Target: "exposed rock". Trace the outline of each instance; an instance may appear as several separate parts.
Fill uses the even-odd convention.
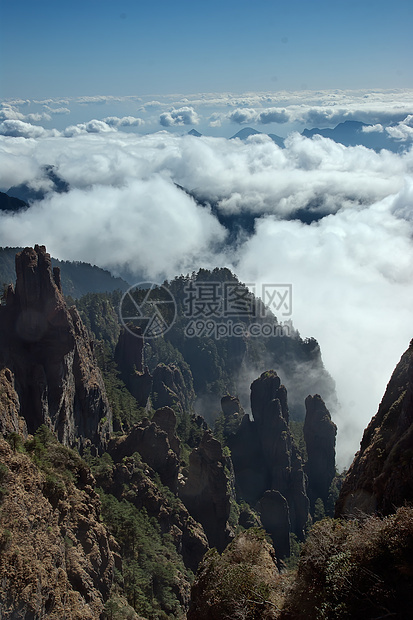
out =
[[[169,407],[165,407],[156,410],[152,419],[153,422],[162,430],[167,433],[169,444],[171,448],[179,458],[180,454],[180,442],[178,437],[176,434],[176,422],[177,424],[176,416],[173,410]]]
[[[335,475],[335,446],[337,429],[336,425],[332,422],[330,414],[319,394],[314,396],[308,396],[305,402],[306,410],[306,415],[303,429],[307,452],[307,460],[305,469],[308,479],[307,493],[310,499],[312,512],[314,511],[314,505],[317,498],[321,498],[324,504],[327,505],[329,491],[331,483]]]
[[[210,546],[222,551],[231,539],[232,533],[227,523],[230,512],[230,493],[228,487],[229,479],[225,471],[226,458],[223,454],[220,442],[213,437],[210,431],[206,431],[201,440],[199,447],[194,449],[190,455],[188,477],[184,484],[179,488],[179,495],[189,512],[204,528]]]
[[[76,309],[67,307],[62,295],[58,270],[52,272],[50,255],[46,251],[45,246],[29,247],[16,255],[17,288],[8,287],[5,306],[0,307],[0,357],[14,375],[14,387],[18,395],[20,404],[20,414],[26,421],[29,432],[33,433],[41,424],[46,423],[64,445],[83,447],[91,443],[100,451],[105,447],[112,427],[112,415],[101,375],[94,356],[91,341]]]
[[[6,436],[11,433],[15,432],[27,439],[27,426],[25,420],[20,415],[20,404],[18,396],[14,388],[14,377],[12,372],[7,368],[0,369],[0,436]]]
[[[254,506],[258,501],[260,506],[265,508],[261,517],[264,525],[272,536],[278,557],[283,557],[289,553],[289,535],[291,530],[303,541],[306,526],[309,516],[309,502],[306,492],[306,480],[303,470],[301,458],[293,440],[288,424],[289,417],[286,391],[275,371],[271,370],[262,374],[251,386],[251,406],[254,420],[245,415],[237,432],[228,439],[235,471],[237,495]],[[277,514],[272,515],[271,510],[277,510]],[[273,495],[273,491],[279,494]]]
[[[130,392],[135,398],[141,407],[145,407],[147,403],[152,387],[152,376],[150,375],[148,367],[143,365],[143,349],[144,343],[141,328],[133,326],[128,326],[130,330],[122,329],[119,338],[115,351],[115,360],[118,365],[122,379]]]
[[[285,386],[281,385],[281,381],[277,374],[273,369],[265,372],[251,384],[251,409],[253,413],[254,420],[259,428],[262,429],[268,421],[268,405],[271,401],[278,400],[280,404],[282,416],[288,425],[289,419],[289,414],[287,402],[287,391]]]
[[[5,619],[46,617],[55,620],[66,618],[73,620],[96,620],[102,612],[104,601],[108,598],[113,579],[115,565],[121,568],[117,545],[100,521],[100,500],[93,488],[93,478],[81,462],[77,474],[77,486],[69,480],[64,484],[40,471],[27,455],[13,452],[7,443],[0,438],[0,461],[7,466],[7,474],[3,476],[2,485],[7,490],[3,496],[0,520],[0,618]]]
[[[245,413],[238,430],[235,434],[228,437],[228,443],[235,472],[235,480],[237,496],[240,500],[245,500],[253,506],[271,486],[271,477],[265,463],[259,435],[256,424]]]
[[[361,513],[371,513],[389,514],[395,512],[396,508],[413,501],[413,339],[408,349],[401,358],[393,373],[377,413],[373,418],[364,433],[359,452],[356,455],[343,484],[336,506],[336,516],[343,516]]]
[[[289,506],[287,500],[283,497],[279,491],[271,490],[265,492],[263,496],[258,503],[258,507],[261,517],[262,524],[267,531],[270,532],[276,546],[277,558],[289,557],[290,553],[290,537],[291,525],[289,511]]]
[[[221,398],[221,407],[225,417],[229,417],[238,415],[242,418],[245,412],[242,407],[238,397],[232,396],[228,394]]]
[[[181,413],[192,411],[195,397],[192,387],[186,383],[179,367],[174,364],[164,364],[162,363],[157,365],[153,373],[152,400],[153,406],[157,408],[168,407],[172,407]]]
[[[172,504],[155,483],[155,472],[145,463],[138,463],[135,456],[122,458],[122,462],[115,464],[110,474],[104,473],[97,479],[97,483],[102,485],[107,493],[110,493],[120,500],[125,498],[139,509],[145,508],[149,516],[155,518],[159,524],[163,533],[169,533],[178,552],[182,555],[185,565],[190,569],[195,572],[203,556],[209,548],[206,536],[200,524],[193,519],[184,505],[178,498],[174,498]]]
[[[123,458],[138,452],[146,463],[159,474],[162,483],[170,488],[174,493],[177,492],[179,464],[179,456],[171,447],[168,437],[168,433],[161,429],[155,422],[151,422],[146,418],[133,426],[128,435],[111,440],[109,444],[108,450],[115,462],[120,462]],[[159,414],[159,417],[163,418],[163,414]]]

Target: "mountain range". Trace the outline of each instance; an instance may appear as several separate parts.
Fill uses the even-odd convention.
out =
[[[219,620],[232,617],[300,620],[335,616],[338,608],[343,618],[410,617],[413,587],[412,559],[413,525],[411,456],[413,452],[412,342],[395,369],[377,413],[364,433],[360,448],[346,477],[337,473],[335,466],[336,427],[324,402],[304,373],[293,376],[294,360],[301,366],[307,359],[323,396],[333,388],[315,339],[302,340],[297,333],[271,339],[228,338],[215,341],[206,335],[186,336],[185,294],[213,281],[242,290],[242,285],[229,270],[202,271],[167,283],[177,303],[175,327],[159,338],[143,340],[141,327],[128,323],[121,325],[116,312],[122,293],[90,293],[69,306],[62,295],[60,271],[42,245],[16,253],[16,284],[7,286],[0,309],[0,608],[1,618],[136,619]],[[257,372],[249,388],[249,404],[243,405],[235,392],[239,370],[247,361]],[[196,400],[202,395],[205,416],[195,413]],[[306,393],[303,416],[295,403]],[[260,359],[272,365],[257,373]],[[282,381],[290,373],[288,391]],[[245,387],[246,375],[237,385]]]

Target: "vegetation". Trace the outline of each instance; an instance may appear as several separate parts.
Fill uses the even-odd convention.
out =
[[[360,521],[353,520],[347,521],[324,519],[314,525],[307,540],[303,546],[295,579],[286,598],[283,618],[302,620],[310,618],[331,619],[397,618],[402,619],[410,617],[413,600],[413,573],[412,564],[413,542],[413,508],[402,507],[395,514],[383,519],[373,516]]]
[[[123,561],[123,575],[118,575],[118,583],[123,589],[130,605],[149,620],[164,620],[183,617],[179,588],[182,574],[187,572],[170,537],[161,533],[160,527],[156,519],[149,517],[145,509],[138,510],[135,506],[126,500],[119,501],[113,496],[101,492],[102,510],[103,519],[120,545]]]
[[[266,541],[265,532],[257,528],[252,528],[238,536],[220,556],[214,548],[206,554],[199,569],[188,616],[191,620],[215,620],[236,619],[267,620],[276,618],[279,602],[278,590],[279,577],[274,560],[274,555],[271,545]]]

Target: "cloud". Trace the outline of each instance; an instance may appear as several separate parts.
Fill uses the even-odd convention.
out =
[[[247,124],[254,123],[265,124],[276,123],[281,124],[286,123],[290,120],[290,116],[285,109],[272,108],[268,108],[264,110],[259,110],[248,108],[239,108],[228,115],[228,119],[232,122],[240,124]]]
[[[269,108],[259,113],[258,120],[259,123],[263,124],[276,123],[280,124],[287,123],[290,119],[289,115],[285,109]]]
[[[385,130],[384,129],[383,125],[379,124],[374,124],[376,125],[366,125],[362,126],[362,132],[365,133],[381,133]]]
[[[91,133],[95,134],[108,132],[115,131],[114,127],[110,125],[104,121],[94,119],[86,123],[81,123],[74,126],[68,126],[63,132],[64,137],[71,137],[79,135],[85,133]]]
[[[188,106],[185,106],[178,109],[174,109],[169,112],[162,113],[160,116],[160,124],[165,127],[180,125],[195,125],[199,123],[199,119],[198,115],[193,108]]]
[[[413,140],[413,115],[408,115],[404,120],[400,122],[395,126],[391,126],[386,128],[386,132],[393,138],[402,142]]]
[[[4,121],[33,139],[26,140],[0,135],[0,186],[5,188],[39,178],[44,164],[51,164],[72,189],[66,194],[52,194],[21,215],[0,214],[0,245],[26,245],[44,242],[52,254],[63,259],[88,261],[116,271],[126,268],[151,279],[189,272],[198,267],[229,266],[246,282],[285,282],[293,284],[293,321],[303,337],[315,336],[320,342],[324,363],[336,382],[341,408],[333,413],[339,426],[339,464],[346,464],[358,447],[362,431],[376,411],[393,368],[411,339],[413,278],[413,219],[410,211],[413,200],[413,149],[398,154],[383,150],[379,153],[363,147],[346,147],[318,136],[310,139],[293,132],[286,141],[285,149],[278,148],[271,140],[261,138],[245,142],[217,138],[181,136],[165,131],[147,135],[121,131],[100,120],[73,126],[71,134],[30,133],[42,130],[17,119]],[[227,234],[217,217],[232,216],[241,228],[237,245],[229,246]],[[308,226],[295,218],[298,210],[317,214],[321,219]],[[185,188],[211,207],[202,207],[178,186]],[[247,231],[241,225],[250,217],[251,225]]]
[[[145,122],[143,119],[136,117],[129,116],[121,118],[115,117],[108,117],[102,120],[111,127],[126,127],[141,126],[145,124]]]
[[[132,180],[121,188],[96,185],[86,190],[75,189],[66,194],[55,194],[34,206],[26,213],[28,218],[19,218],[20,232],[16,228],[16,220],[6,216],[1,217],[1,242],[7,237],[11,244],[31,244],[40,238],[54,255],[58,254],[74,261],[81,257],[89,262],[113,268],[129,266],[135,268],[137,264],[145,277],[162,278],[166,271],[170,277],[175,274],[167,265],[186,271],[212,246],[225,238],[225,231],[208,211],[196,205],[190,197],[184,194],[169,181],[159,176],[146,180]]]
[[[235,123],[242,124],[247,124],[256,122],[257,116],[255,109],[245,108],[237,109],[231,113],[230,113],[228,117],[230,121]]]
[[[44,109],[51,114],[60,115],[65,115],[70,114],[70,109],[66,107],[53,108],[48,105],[44,105]]]
[[[42,127],[33,125],[19,120],[5,120],[0,123],[0,135],[12,137],[35,138],[39,138],[56,134],[59,133],[54,130],[46,130]]]

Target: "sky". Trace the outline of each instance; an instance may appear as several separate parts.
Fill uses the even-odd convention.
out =
[[[1,88],[3,97],[36,99],[93,95],[110,95],[114,96],[228,91],[238,93],[252,91],[378,88],[400,88],[413,87],[411,26],[413,6],[410,0],[315,1],[245,0],[212,0],[200,3],[187,0],[142,2],[138,0],[75,0],[69,3],[46,0],[2,0],[0,12],[2,24],[2,55],[7,61],[2,63]]]
[[[70,3],[43,2],[1,1],[2,57],[0,80],[0,192],[24,182],[47,194],[20,215],[0,214],[0,247],[44,244],[55,258],[88,261],[118,273],[126,270],[157,282],[202,267],[228,266],[245,282],[285,282],[293,285],[293,323],[303,337],[315,337],[319,341],[325,366],[336,382],[339,406],[332,415],[339,428],[337,448],[340,466],[348,465],[359,446],[363,430],[377,409],[393,369],[412,338],[413,310],[413,87],[411,27],[413,12],[412,2],[282,2],[267,0],[253,2],[114,2],[91,0]],[[366,132],[394,141],[397,152],[345,146],[316,135],[311,140],[300,135],[305,127],[331,127],[348,120],[367,122]],[[241,228],[234,244],[216,214],[255,217],[253,231]],[[63,195],[53,192],[43,166],[52,164],[71,189]],[[294,217],[298,209],[317,209],[321,219],[308,226]],[[244,141],[227,139],[246,126],[263,132]],[[267,135],[272,132],[287,139],[282,150]],[[203,208],[178,185],[203,198]],[[192,128],[203,134],[200,139],[187,134]]]

